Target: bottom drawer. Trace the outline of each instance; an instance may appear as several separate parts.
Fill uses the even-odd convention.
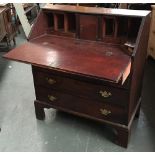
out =
[[[53,90],[40,87],[37,87],[36,90],[36,99],[40,101],[46,102],[46,103],[51,105],[52,108],[52,104],[55,107],[66,109],[66,111],[72,111],[77,112],[83,114],[89,115],[89,116],[101,119],[108,120],[113,122],[124,123],[126,119],[126,111],[124,107],[110,105],[108,102],[107,104],[105,103],[97,102],[92,100],[88,100],[84,98],[76,97],[69,94],[67,94],[63,92]]]

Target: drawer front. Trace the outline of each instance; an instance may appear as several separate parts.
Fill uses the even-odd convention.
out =
[[[42,72],[35,72],[34,77],[34,82],[36,86],[41,86],[52,89],[57,90],[59,90],[67,92],[72,95],[82,97],[87,99],[90,100],[90,99],[95,101],[104,102],[111,104],[126,106],[129,99],[129,94],[127,90],[111,87],[106,86],[102,85],[99,85],[72,79],[66,77],[56,76],[58,75],[49,74]]]
[[[51,105],[51,108],[53,104],[53,106],[59,108],[57,109],[61,108],[71,111],[77,112],[81,114],[85,114],[89,116],[97,118],[111,121],[115,122],[124,123],[126,118],[126,112],[125,108],[118,106],[112,106],[108,104],[94,101],[93,100],[89,100],[75,96],[73,96],[69,94],[54,90],[52,90],[40,87],[36,87],[36,99],[47,103]]]
[[[91,15],[80,15],[79,20],[80,26],[79,30],[80,28],[80,37],[81,39],[92,40],[97,40],[98,36],[98,30],[97,32],[98,24],[98,17]]]

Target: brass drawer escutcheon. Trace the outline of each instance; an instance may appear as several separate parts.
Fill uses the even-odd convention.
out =
[[[111,111],[106,109],[100,109],[101,114],[106,116],[112,113],[111,112]]]
[[[112,96],[111,92],[104,91],[100,90],[99,93],[100,93],[102,97],[107,98],[111,96]]]
[[[55,101],[56,99],[57,98],[51,95],[48,95],[48,99],[51,101]]]
[[[51,85],[56,83],[56,81],[54,79],[50,78],[47,77],[46,80],[48,83],[49,84]]]

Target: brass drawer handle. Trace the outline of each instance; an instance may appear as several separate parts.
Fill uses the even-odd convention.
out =
[[[111,96],[112,96],[111,92],[103,91],[102,90],[98,93],[100,93],[102,97],[107,98]]]
[[[101,114],[106,116],[112,113],[111,112],[111,111],[106,109],[100,109]]]
[[[47,77],[46,79],[49,84],[51,85],[56,83],[56,81],[54,79],[50,78]]]
[[[57,98],[51,95],[48,95],[48,99],[51,101],[55,101],[56,99]]]

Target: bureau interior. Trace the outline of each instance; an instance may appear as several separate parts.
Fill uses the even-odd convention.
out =
[[[130,63],[127,60],[125,69],[123,71],[122,75],[119,79],[122,85],[126,81],[130,73],[131,63],[131,57],[133,53],[137,38],[140,28],[142,20],[142,16],[133,16],[123,15],[123,14],[119,16],[115,14],[101,14],[82,13],[71,11],[44,9],[42,9],[31,32],[29,40],[46,48],[46,47],[52,50],[64,51],[72,53],[72,52],[81,50],[85,53],[87,53],[89,48],[89,53],[97,53],[101,54],[103,60],[112,59],[117,55],[122,55],[123,58],[125,55],[129,55]],[[109,48],[108,49],[109,45],[115,47],[113,48]],[[57,45],[57,37],[60,37]],[[75,49],[71,52],[69,50],[71,49]],[[121,52],[117,53],[117,51],[118,50]],[[120,59],[120,56],[117,57]],[[38,32],[37,27],[39,30]]]
[[[50,11],[44,10],[46,11],[43,11],[46,16],[47,24],[48,22],[48,27],[47,29],[49,34],[55,34],[63,36],[67,36],[67,34],[75,34],[70,37],[75,37],[81,39],[89,40],[100,41],[108,43],[120,44],[125,45],[131,48],[135,48],[134,47],[138,33],[142,19],[141,17],[116,16],[109,15],[109,16],[105,15],[101,15],[81,14],[72,12]]]

